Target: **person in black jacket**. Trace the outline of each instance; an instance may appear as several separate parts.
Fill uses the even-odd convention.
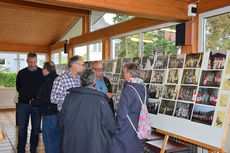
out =
[[[81,87],[72,88],[69,90],[70,92],[66,97],[64,101],[60,117],[61,117],[64,131],[63,138],[62,148],[64,153],[111,153],[111,137],[114,133],[116,129],[115,124],[115,120],[112,112],[110,108],[108,103],[109,99],[105,94],[96,90],[93,86],[95,82],[96,77],[93,69],[85,69],[82,73],[80,77]]]
[[[41,87],[39,93],[38,97],[32,101],[31,100],[31,105],[34,106],[39,106],[40,110],[40,114],[42,117],[42,128],[43,130],[42,135],[45,146],[45,149],[46,153],[59,153],[60,149],[60,138],[58,125],[57,104],[54,104],[50,103],[50,97],[53,84],[54,81],[58,76],[55,69],[55,64],[51,61],[49,61],[44,63],[43,68],[44,82]]]
[[[29,118],[31,115],[31,124],[32,126],[30,140],[30,152],[32,153],[36,152],[36,149],[38,144],[40,125],[40,123],[39,108],[35,107],[29,105],[29,102],[38,96],[39,90],[43,82],[43,78],[42,69],[38,67],[37,66],[37,55],[34,53],[28,53],[27,57],[27,61],[28,67],[25,68],[19,71],[17,75],[16,82],[16,88],[19,93],[17,108],[18,114],[18,121],[19,125],[18,140],[17,152],[20,153],[25,153],[25,148],[27,140],[27,132],[28,128]]]
[[[97,90],[102,92],[106,94],[110,100],[109,99],[109,104],[112,111],[115,116],[114,103],[112,99],[113,95],[112,90],[112,86],[109,79],[103,76],[103,67],[101,62],[97,61],[95,61],[94,63],[93,61],[92,67],[95,71],[96,77],[96,82],[95,87]]]

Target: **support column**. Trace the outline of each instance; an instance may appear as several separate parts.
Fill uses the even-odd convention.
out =
[[[90,19],[89,14],[87,15],[82,17],[82,34],[85,34],[89,32],[90,30]]]
[[[102,59],[105,60],[110,59],[110,47],[111,49],[110,42],[110,37],[106,37],[102,39]]]

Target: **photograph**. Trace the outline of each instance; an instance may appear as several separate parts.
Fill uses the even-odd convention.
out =
[[[218,106],[221,107],[227,107],[228,102],[229,98],[229,95],[227,94],[222,94],[221,93],[219,102]]]
[[[155,100],[149,99],[149,102],[147,106],[148,110],[148,113],[157,115],[158,113],[159,108],[160,104],[160,101],[159,100]]]
[[[204,88],[200,87],[198,91],[198,94],[196,99],[196,103],[199,104],[211,105],[216,106],[217,101],[218,97],[218,92],[219,90],[215,88]]]
[[[149,89],[148,87],[149,91],[149,98],[155,99],[159,99],[161,97],[163,89],[163,85],[156,85],[150,84]]]
[[[114,62],[108,62],[106,67],[105,72],[113,72],[113,70]]]
[[[191,115],[193,108],[193,104],[189,103],[179,102],[177,102],[175,111],[174,116],[177,117],[186,119],[190,120],[191,119]]]
[[[185,63],[184,67],[187,68],[201,68],[202,61],[203,53],[197,53],[195,54],[187,54],[186,57]]]
[[[192,102],[195,102],[195,98],[197,93],[197,86],[183,86],[183,84],[180,88],[178,95],[178,100],[188,101]]]
[[[230,90],[230,79],[224,79],[223,81],[222,90]]]
[[[153,70],[152,73],[151,83],[158,84],[163,84],[165,81],[164,82],[166,71],[167,70]]]
[[[151,78],[152,70],[141,70],[140,73],[140,78],[143,79],[144,83],[150,83]]]
[[[210,52],[209,58],[208,65],[207,69],[224,69],[226,58],[227,51],[217,51],[213,52]]]
[[[197,85],[198,83],[198,81],[200,73],[200,69],[184,69],[183,73],[182,78],[181,84],[186,84]]]
[[[125,64],[130,63],[134,62],[133,61],[133,58],[123,58],[122,61],[122,68],[123,68]]]
[[[142,66],[141,67],[145,70],[152,70],[154,65],[154,56],[146,56],[142,57]]]
[[[230,75],[230,56],[228,56],[227,65],[225,71],[225,75]]]
[[[104,73],[104,75],[107,79],[111,80],[111,78],[113,74],[111,73]]]
[[[200,80],[200,84],[198,85],[203,86],[216,87],[220,87],[221,80],[222,70],[214,70],[208,71],[204,70],[206,71],[202,71],[202,74]]]
[[[165,85],[164,87],[164,91],[162,95],[163,98],[176,100],[178,91],[178,86],[176,85]]]
[[[112,76],[110,78],[110,82],[113,84],[118,84],[119,79],[120,75],[121,74],[112,74]]]
[[[194,110],[193,109],[192,121],[199,123],[208,125],[212,125],[213,118],[214,116],[215,108],[213,107],[201,105],[195,105]]]
[[[178,82],[180,74],[180,69],[169,69],[168,75],[167,82],[168,83],[178,84]]]
[[[168,68],[183,68],[184,61],[185,57],[185,54],[182,54],[178,55],[170,55],[169,65]]]
[[[121,64],[122,60],[123,59],[118,59],[116,63],[117,63],[116,66],[116,68],[115,73],[119,73],[120,75],[121,69],[122,62]]]
[[[154,66],[154,69],[166,69],[167,68],[168,60],[168,56],[157,56]]]
[[[215,117],[214,126],[220,128],[222,128],[224,124],[225,116],[225,111],[222,111],[218,110]]]
[[[112,93],[116,94],[117,93],[118,85],[119,84],[111,84],[112,86]]]
[[[123,87],[123,85],[125,82],[125,80],[121,80],[120,78],[118,86],[118,91],[121,91]]]
[[[84,62],[85,69],[86,68],[91,68],[93,62],[91,61],[86,61],[88,62]]]
[[[175,103],[175,101],[163,100],[162,99],[160,106],[159,113],[167,115],[171,115],[172,116],[174,111]]]
[[[141,57],[134,57],[133,59],[133,63],[141,64]]]

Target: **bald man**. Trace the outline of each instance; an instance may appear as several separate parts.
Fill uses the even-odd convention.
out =
[[[96,75],[96,83],[95,87],[97,90],[102,92],[106,94],[110,99],[110,100],[109,104],[113,113],[115,113],[114,108],[114,104],[112,100],[113,95],[112,92],[112,87],[110,82],[109,79],[103,76],[103,66],[101,62],[97,61],[95,61],[94,63],[93,61],[92,67],[95,71]]]

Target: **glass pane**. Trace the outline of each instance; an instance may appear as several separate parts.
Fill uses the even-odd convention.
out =
[[[43,67],[43,63],[46,61],[46,54],[38,54],[37,57],[37,63],[38,67],[42,68]]]
[[[55,64],[59,64],[59,53],[53,53],[55,54],[51,54],[51,59]]]
[[[101,60],[102,58],[102,42],[98,42],[100,43],[90,44],[89,47],[89,61],[96,60]]]
[[[66,52],[65,54],[63,50],[61,53],[61,64],[67,64],[68,60],[68,54]]]
[[[205,37],[206,43],[205,47],[206,51],[214,51],[229,50],[230,48],[230,12],[228,13],[212,17],[207,18],[206,21],[206,26]]]
[[[113,58],[124,57],[130,58],[134,57],[138,57],[139,55],[139,40],[140,42],[139,38],[140,38],[139,34],[135,34],[133,35],[127,36],[118,38],[113,40]]]
[[[173,55],[178,54],[179,47],[175,46],[175,39],[176,33],[175,26],[171,26],[173,27],[162,28],[162,29],[150,31],[143,33],[143,54],[144,56],[163,55]]]
[[[27,59],[27,54],[20,54],[19,57],[19,70],[20,70],[28,66],[26,61]]]
[[[14,87],[16,86],[17,64],[17,54],[13,53],[8,53],[0,52],[0,87]]]
[[[81,46],[79,47],[75,47],[74,49],[74,53],[72,54],[82,56],[83,60],[86,61],[87,61],[87,46]]]

